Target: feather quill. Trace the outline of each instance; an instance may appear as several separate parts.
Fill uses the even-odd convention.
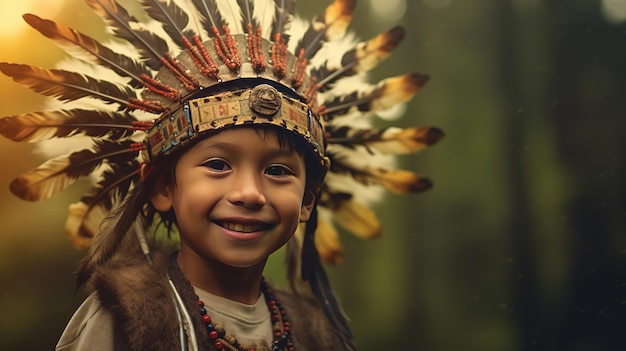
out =
[[[0,119],[0,134],[14,141],[21,142],[36,142],[57,137],[67,137],[79,134],[100,138],[119,139],[131,135],[134,131],[132,123],[137,120],[128,113],[123,114],[106,111],[75,109],[73,110],[62,110],[34,112],[11,116]]]
[[[112,27],[114,32],[117,36],[126,40],[136,47],[147,65],[157,72],[162,66],[161,59],[169,50],[166,41],[149,31],[141,29],[134,29],[131,24],[138,24],[136,20],[121,6],[114,0],[84,0],[90,7],[105,20],[108,25]]]
[[[359,146],[385,154],[410,154],[421,150],[438,142],[444,135],[440,129],[435,127],[412,127],[403,129],[395,127],[391,127],[383,129],[364,129],[354,128],[350,126],[342,126],[338,128],[330,131],[330,135],[327,142],[331,144],[342,145],[351,148],[355,148]]]
[[[100,99],[108,103],[116,103],[124,107],[126,107],[130,99],[136,98],[136,93],[132,88],[89,77],[78,73],[55,69],[46,69],[29,65],[5,63],[0,63],[0,69],[4,74],[13,78],[13,80],[41,94],[53,97],[63,101],[71,101],[86,97],[92,97]]]
[[[241,10],[242,14],[242,19],[241,24],[245,32],[250,24],[254,30],[259,27],[259,22],[254,16],[254,0],[237,0],[237,4],[238,4]]]
[[[303,50],[305,58],[310,59],[320,50],[324,42],[337,40],[344,37],[348,26],[351,20],[356,4],[356,0],[335,0],[332,4],[328,6],[322,14],[314,18],[296,48],[295,54],[299,55],[301,50]]]
[[[164,30],[173,41],[182,49],[187,47],[183,39],[184,38],[190,39],[195,33],[191,30],[186,30],[189,22],[189,17],[174,1],[154,0],[139,0],[150,17],[161,23]]]
[[[89,204],[103,204],[104,207],[109,210],[113,208],[115,204],[126,198],[131,188],[139,179],[140,163],[135,157],[131,159],[124,159],[114,162],[109,163],[110,169],[103,172],[101,179],[90,191],[88,195],[80,199]]]
[[[13,194],[27,201],[35,201],[44,200],[59,193],[72,184],[80,177],[87,176],[100,166],[106,160],[111,163],[117,162],[121,159],[134,158],[137,152],[131,150],[130,145],[131,141],[122,142],[104,141],[98,141],[94,147],[94,151],[86,149],[63,156],[52,159],[33,169],[21,175],[10,183],[10,189]]]
[[[372,89],[366,92],[360,92],[356,91],[350,94],[336,97],[324,103],[319,112],[328,121],[332,120],[336,115],[341,115],[349,113],[352,108],[356,108],[361,112],[386,110],[398,104],[405,102],[413,97],[422,86],[426,84],[428,80],[428,76],[416,73],[411,73],[385,79],[380,82]]]
[[[86,53],[89,60],[95,63],[109,68],[118,74],[122,76],[131,78],[131,83],[135,88],[143,87],[141,75],[146,75],[151,77],[151,73],[144,64],[122,54],[116,53],[101,44],[92,38],[76,30],[42,18],[31,14],[25,14],[23,17],[26,22],[45,36],[51,39],[68,52],[70,53],[80,50],[80,53]]]
[[[223,26],[226,24],[221,14],[218,9],[217,5],[216,0],[192,0],[193,3],[198,11],[202,16],[201,21],[205,29],[208,33],[209,37],[215,37],[214,28],[218,33],[223,34]]]
[[[288,34],[291,23],[295,14],[295,0],[275,0],[275,16],[272,28],[271,34],[271,38],[274,38],[276,34],[281,34],[281,36],[284,40],[284,43],[287,44],[289,40],[289,36]]]

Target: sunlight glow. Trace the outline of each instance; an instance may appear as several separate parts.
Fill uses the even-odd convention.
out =
[[[25,22],[22,18],[22,15],[26,13],[35,13],[40,16],[49,18],[54,16],[62,7],[65,0],[47,1],[49,0],[21,0],[19,1],[4,1],[0,2],[0,38],[12,38],[21,34],[30,27]]]

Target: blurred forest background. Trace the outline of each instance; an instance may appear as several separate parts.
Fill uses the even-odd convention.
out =
[[[435,125],[447,132],[444,141],[415,157],[402,158],[403,165],[431,177],[436,186],[427,193],[405,197],[389,196],[378,206],[386,232],[379,240],[366,242],[344,236],[345,264],[327,269],[350,318],[359,350],[474,350],[489,351],[554,350],[589,351],[626,349],[626,102],[626,0],[361,0],[352,27],[364,40],[399,23],[407,27],[407,36],[398,50],[373,73],[372,81],[413,70],[431,75],[431,80],[408,106],[404,119],[379,124]],[[74,272],[82,253],[71,249],[63,234],[67,206],[78,198],[81,186],[44,203],[27,203],[12,196],[7,189],[11,179],[43,161],[31,153],[33,146],[0,139],[0,224],[0,350],[51,350],[82,297],[74,292]],[[82,1],[23,0],[0,3],[0,61],[27,63],[49,67],[64,56],[61,50],[25,25],[20,16],[25,11],[65,23],[99,38],[103,24]],[[0,78],[0,117],[42,109],[43,99],[4,76]],[[296,1],[299,12],[307,18],[322,11],[329,1]]]

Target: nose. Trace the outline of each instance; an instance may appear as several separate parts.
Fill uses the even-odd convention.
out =
[[[242,206],[246,208],[258,208],[264,206],[266,203],[266,198],[264,194],[261,177],[250,171],[243,171],[236,175],[233,180],[232,188],[228,195],[228,201],[237,206]]]

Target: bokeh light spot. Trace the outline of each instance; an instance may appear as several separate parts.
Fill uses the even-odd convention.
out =
[[[387,0],[383,1],[377,0],[370,0],[370,6],[376,15],[378,19],[385,21],[396,21],[404,16],[406,12],[407,6],[406,0]]]
[[[626,0],[602,0],[602,10],[605,16],[609,22],[617,24],[626,21]]]

